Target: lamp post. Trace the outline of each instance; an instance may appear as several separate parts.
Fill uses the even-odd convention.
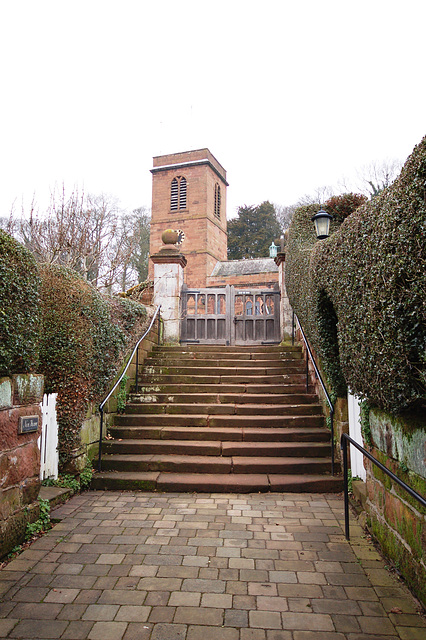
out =
[[[321,208],[320,211],[311,218],[315,225],[316,234],[318,239],[324,239],[329,237],[329,232],[330,222],[333,217]]]

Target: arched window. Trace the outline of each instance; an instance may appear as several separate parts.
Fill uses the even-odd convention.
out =
[[[216,183],[215,186],[214,210],[214,214],[219,220],[220,218],[221,196],[220,189],[220,185]]]
[[[187,197],[187,183],[186,178],[182,176],[174,177],[171,184],[171,192],[170,205],[171,211],[186,209]]]

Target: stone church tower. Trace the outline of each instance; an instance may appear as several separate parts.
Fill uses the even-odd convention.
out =
[[[161,234],[167,228],[183,230],[185,238],[180,250],[188,260],[184,276],[186,285],[190,288],[204,287],[217,262],[227,260],[226,188],[228,185],[224,169],[208,149],[190,151],[154,157],[151,172],[153,176],[151,230],[150,235],[150,255],[157,253],[162,248]],[[150,260],[149,277],[153,279],[153,265]]]

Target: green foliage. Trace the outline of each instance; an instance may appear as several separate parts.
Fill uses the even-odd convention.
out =
[[[57,404],[60,465],[65,465],[72,457],[72,452],[78,449],[80,429],[90,401],[99,401],[107,390],[108,384],[114,376],[126,352],[140,335],[146,318],[146,309],[140,304],[127,299],[105,299],[88,283],[67,269],[51,265],[44,265],[40,270],[42,282],[41,292],[42,326],[40,346],[40,368],[45,377],[46,392],[58,392]]]
[[[290,300],[322,362],[333,387],[341,394],[346,383],[353,392],[388,412],[395,414],[423,404],[426,397],[426,199],[425,191],[426,172],[426,136],[409,157],[398,179],[379,195],[350,214],[340,226],[340,220],[333,220],[332,235],[328,240],[316,242],[306,206],[296,212],[290,229],[286,265],[286,281]]]
[[[15,240],[6,233],[0,229],[0,375],[10,375],[14,373],[24,373],[36,371],[38,359],[39,302],[39,279],[35,262],[31,254]]]
[[[34,536],[51,528],[50,515],[50,505],[49,500],[43,499],[39,497],[38,499],[39,505],[39,518],[35,522],[27,524],[26,529],[25,536],[25,540],[30,540]]]
[[[84,491],[85,490],[89,488],[92,480],[93,475],[93,471],[91,461],[88,461],[87,465],[86,466],[80,474],[80,490]]]
[[[74,494],[89,488],[93,475],[93,471],[90,459],[86,465],[86,466],[80,474],[79,478],[70,474],[59,475],[57,479],[48,478],[42,481],[43,486],[53,486],[71,489]]]
[[[117,394],[117,409],[118,413],[123,413],[126,407],[127,394],[126,387],[128,379],[128,375],[124,375],[119,385],[119,390]]]
[[[231,260],[248,258],[269,257],[269,247],[274,239],[280,236],[281,232],[281,228],[276,216],[274,205],[266,201],[257,206],[243,206],[239,208],[237,218],[231,219],[228,223],[228,259]]]
[[[369,402],[365,400],[360,402],[360,419],[361,431],[365,444],[372,446],[372,437],[370,423],[370,416],[371,406]]]

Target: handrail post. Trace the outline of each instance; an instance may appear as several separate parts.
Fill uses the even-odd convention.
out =
[[[157,344],[160,345],[161,341],[161,318],[159,313],[158,322],[158,335]]]
[[[101,472],[101,466],[102,446],[103,425],[103,407],[100,407],[100,431],[99,442],[98,463],[98,472]]]
[[[138,380],[139,362],[139,347],[138,345],[136,352],[136,364],[135,383],[135,392],[138,393]]]
[[[344,506],[345,528],[345,537],[349,542],[349,502],[348,479],[348,451],[347,442],[346,438],[341,438],[341,446],[343,462],[343,471],[344,493]]]
[[[307,347],[306,349],[306,393],[308,393],[309,389],[309,355]]]
[[[333,406],[330,410],[330,418],[331,440],[331,470],[333,477],[335,474],[335,453],[334,432],[334,408]]]

